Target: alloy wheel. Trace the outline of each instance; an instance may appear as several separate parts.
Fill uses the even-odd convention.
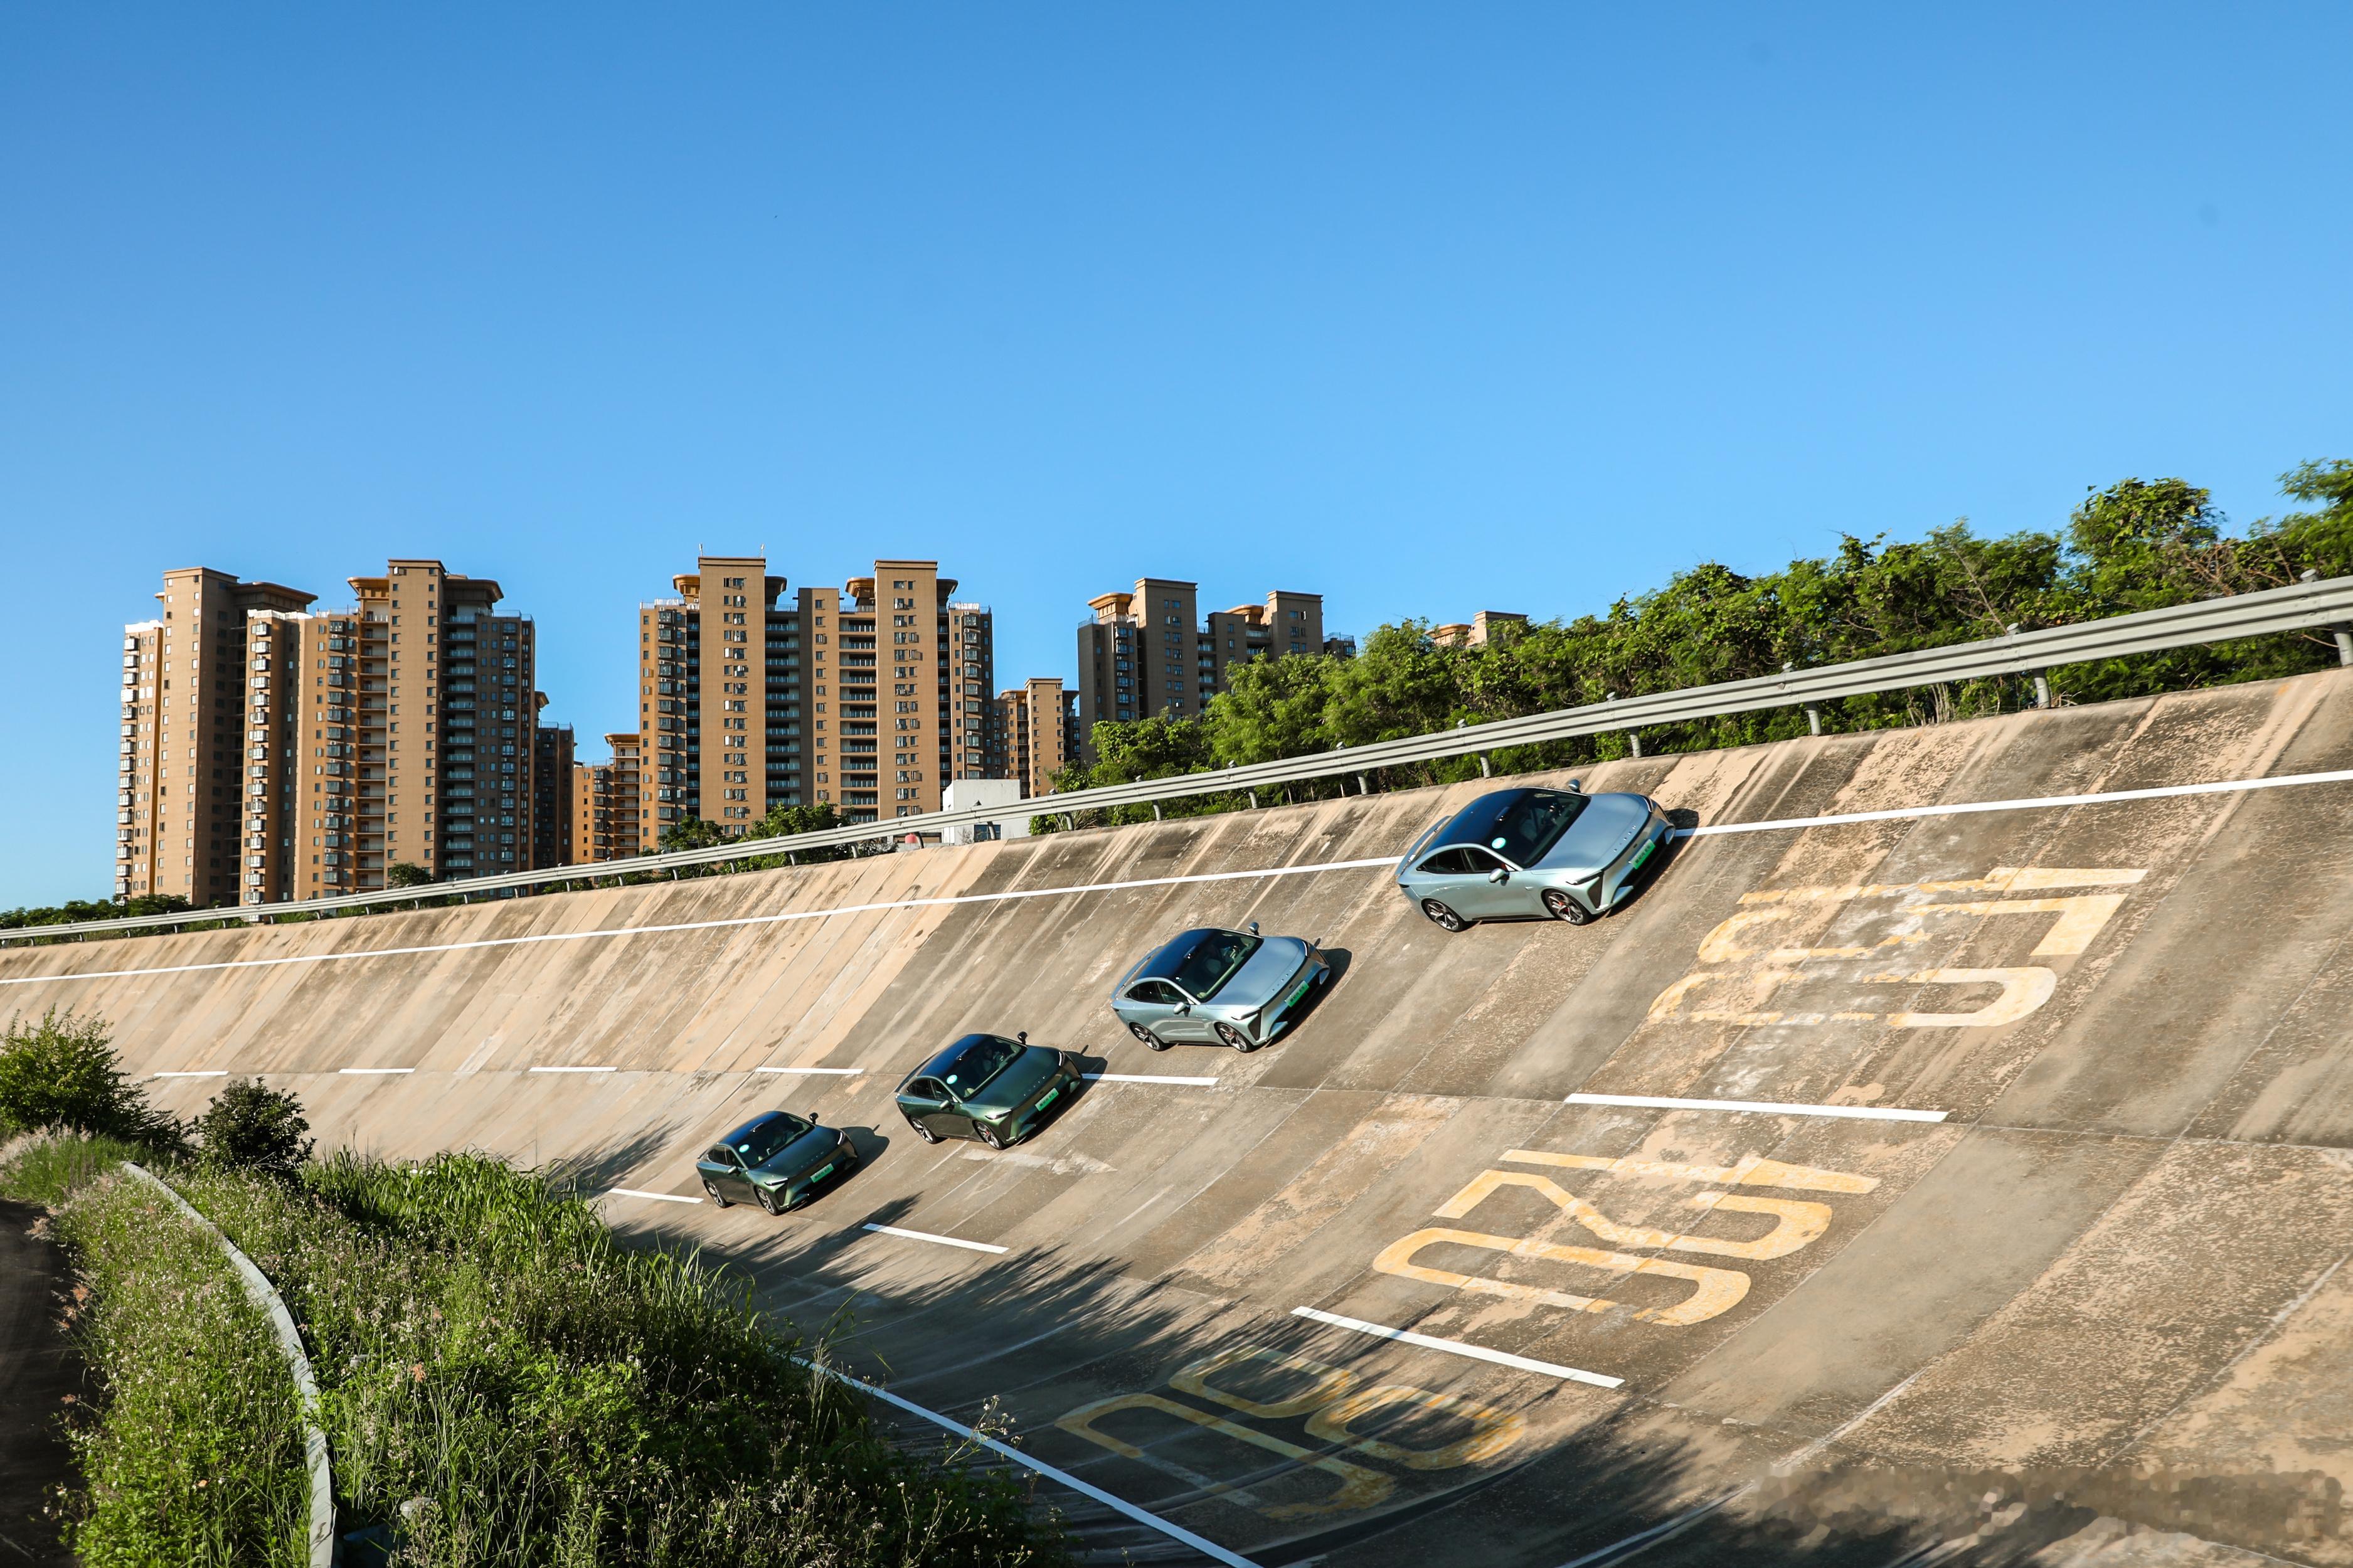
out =
[[[782,1215],[786,1206],[775,1190],[759,1185],[755,1190],[759,1205],[765,1212],[772,1215]]]
[[[940,1141],[939,1135],[924,1123],[911,1121],[910,1126],[919,1138],[927,1143],[937,1144]]]
[[[1562,889],[1546,889],[1543,895],[1543,901],[1546,910],[1554,918],[1574,925],[1582,925],[1591,922],[1596,917],[1572,896]]]
[[[723,1194],[715,1185],[706,1179],[702,1183],[703,1189],[716,1206],[723,1209],[732,1205],[732,1200]]]
[[[992,1149],[1001,1150],[1007,1145],[996,1131],[986,1123],[975,1123],[981,1142]]]
[[[1450,932],[1458,932],[1466,929],[1468,923],[1455,911],[1440,900],[1434,899],[1426,899],[1420,901],[1421,910],[1430,921]]]
[[[1153,1031],[1143,1024],[1131,1021],[1127,1026],[1132,1035],[1148,1048],[1156,1051],[1163,1051],[1168,1048],[1167,1042],[1162,1039]]]
[[[1240,1052],[1247,1053],[1257,1048],[1257,1044],[1235,1026],[1221,1022],[1216,1025],[1216,1033],[1222,1043]]]

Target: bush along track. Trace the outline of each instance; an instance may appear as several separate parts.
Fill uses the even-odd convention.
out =
[[[1066,1563],[1059,1525],[1035,1510],[1026,1485],[973,1451],[920,1459],[888,1443],[860,1396],[797,1363],[823,1351],[778,1334],[738,1283],[687,1258],[620,1247],[586,1203],[531,1174],[470,1154],[396,1166],[339,1154],[283,1179],[232,1169],[179,1168],[170,1181],[256,1263],[284,1297],[310,1345],[333,1466],[347,1564],[710,1564],[780,1562],[835,1568]],[[58,1219],[100,1297],[98,1346],[119,1393],[84,1447],[92,1493],[78,1544],[98,1541],[139,1482],[137,1518],[187,1526],[85,1563],[300,1562],[304,1507],[301,1428],[285,1363],[212,1246],[134,1182],[89,1174]],[[223,1510],[195,1485],[233,1449],[247,1461]],[[203,1386],[164,1404],[141,1379],[151,1360]],[[188,1277],[159,1283],[126,1260],[162,1254]],[[199,1279],[206,1286],[202,1319],[164,1302],[193,1299]],[[33,1163],[53,1172],[63,1157],[36,1152]]]

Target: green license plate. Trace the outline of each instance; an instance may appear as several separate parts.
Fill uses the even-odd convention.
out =
[[[1303,979],[1285,999],[1283,1005],[1287,1005],[1295,1002],[1313,986],[1314,976],[1311,973],[1307,978]]]
[[[1628,868],[1630,872],[1640,868],[1647,859],[1656,847],[1657,840],[1654,839],[1645,845],[1630,863]]]
[[[813,1184],[823,1179],[831,1173],[836,1168],[834,1164],[829,1163],[814,1173],[809,1179]]]
[[[1051,1104],[1059,1096],[1060,1090],[1059,1087],[1049,1092],[1039,1100],[1037,1109],[1042,1110]]]

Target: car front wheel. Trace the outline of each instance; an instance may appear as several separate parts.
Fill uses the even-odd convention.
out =
[[[722,1194],[715,1184],[706,1179],[702,1184],[705,1192],[717,1207],[723,1209],[731,1206],[733,1201]]]
[[[1156,1051],[1164,1051],[1168,1048],[1167,1043],[1144,1024],[1130,1021],[1127,1026],[1132,1035],[1148,1048]]]
[[[1419,906],[1426,917],[1442,929],[1451,932],[1459,932],[1466,929],[1469,923],[1448,905],[1436,899],[1423,899]]]
[[[780,1215],[785,1210],[786,1205],[775,1189],[758,1185],[754,1191],[760,1207],[770,1215]]]
[[[1546,889],[1543,895],[1543,902],[1548,913],[1554,918],[1574,925],[1583,925],[1590,922],[1597,917],[1564,889]]]
[[[939,1135],[928,1126],[921,1122],[911,1121],[909,1125],[918,1137],[927,1143],[937,1144],[940,1141]]]
[[[1222,1043],[1240,1052],[1247,1053],[1257,1048],[1257,1043],[1235,1026],[1221,1022],[1215,1026],[1215,1032]]]
[[[980,1141],[991,1149],[1002,1150],[1007,1144],[995,1129],[984,1122],[976,1122],[976,1129]]]

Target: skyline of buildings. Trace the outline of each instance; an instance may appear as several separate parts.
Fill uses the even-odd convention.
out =
[[[852,824],[934,813],[955,780],[1011,780],[1024,799],[1045,795],[1100,719],[1198,714],[1249,658],[1326,651],[1320,595],[1281,591],[1197,621],[1198,585],[1157,577],[1090,602],[1075,689],[1051,675],[996,688],[994,613],[930,560],[882,559],[839,586],[792,588],[762,554],[699,556],[638,610],[635,725],[606,731],[607,760],[584,755],[571,723],[542,723],[534,620],[501,608],[502,588],[427,558],[392,558],[381,573],[348,578],[349,605],[320,610],[316,593],[199,566],[166,571],[156,617],[124,627],[115,896],[177,895],[195,905],[268,903],[646,855],[690,817],[740,835],[778,806],[828,805]]]

